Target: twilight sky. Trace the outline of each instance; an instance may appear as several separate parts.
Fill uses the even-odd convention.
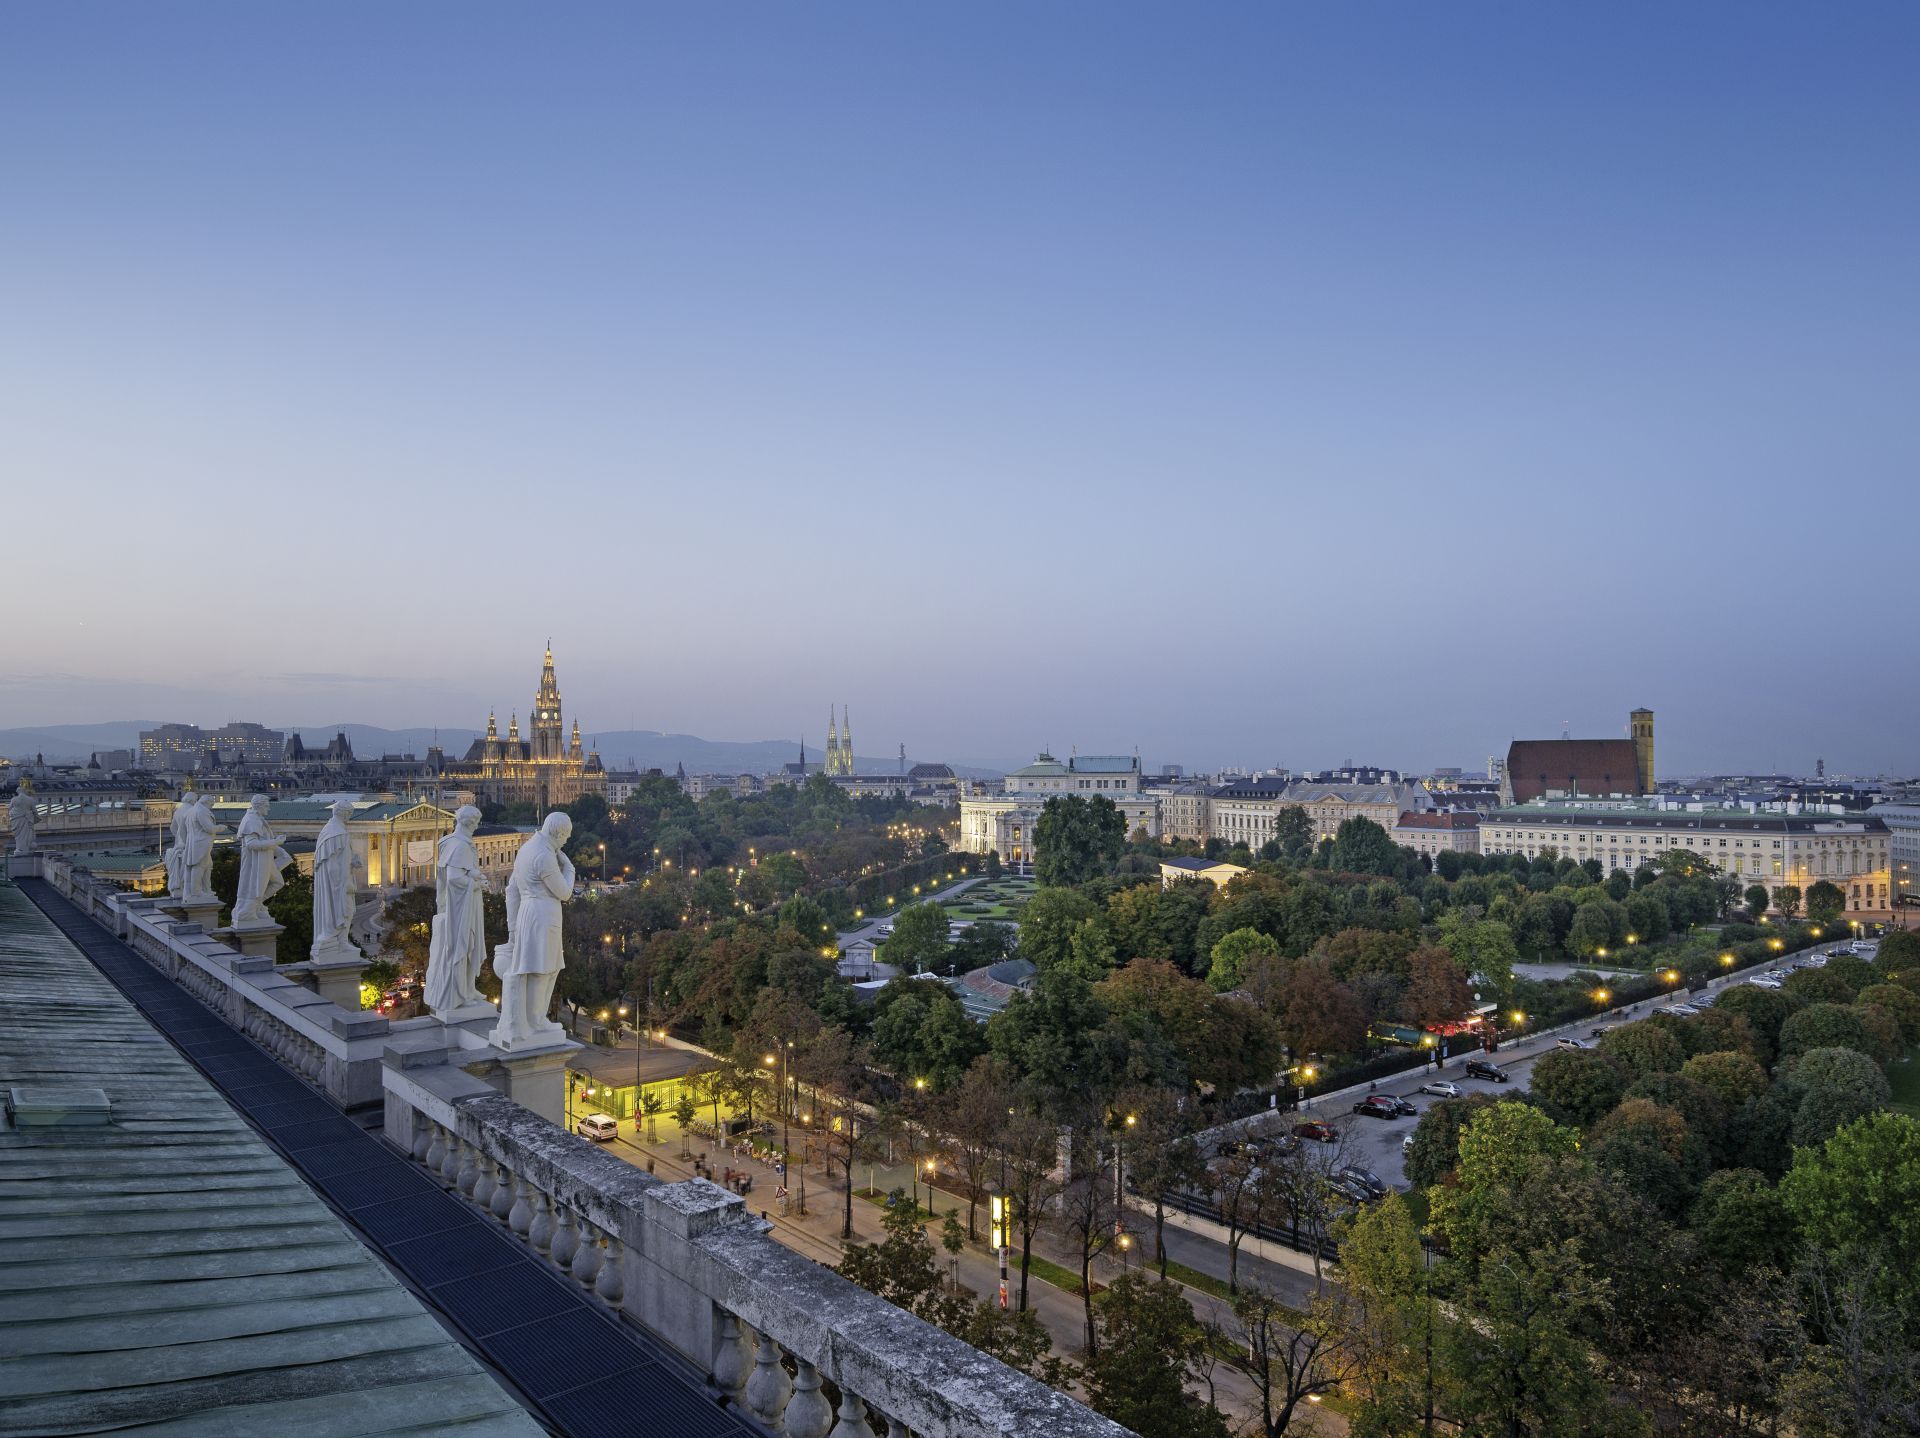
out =
[[[1920,379],[1920,10],[1909,3],[1662,5],[801,5],[195,4],[15,4],[0,11],[0,455],[8,558],[0,568],[0,726],[137,718],[472,725],[527,704],[551,633],[569,713],[595,728],[820,740],[829,701],[850,701],[861,754],[1017,763],[1042,744],[1200,765],[1478,764],[1516,736],[1618,735],[1633,704],[1658,711],[1661,769],[1920,770],[1920,667],[1910,647]]]

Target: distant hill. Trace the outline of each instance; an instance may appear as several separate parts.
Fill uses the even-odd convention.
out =
[[[798,740],[718,741],[656,731],[619,731],[588,736],[609,768],[656,767],[670,773],[680,764],[690,773],[766,773],[798,757]],[[41,753],[49,763],[84,762],[94,751],[137,747],[139,733],[162,721],[146,720],[0,730],[0,754],[23,760]],[[409,728],[396,730],[354,723],[286,726],[285,733],[299,733],[309,748],[324,746],[336,733],[345,732],[357,756],[372,759],[384,754],[411,754],[421,758],[435,741],[451,756],[460,756],[483,731],[466,728]],[[898,758],[856,757],[860,773],[889,774],[897,772]],[[1000,771],[955,766],[956,773],[982,778]],[[809,745],[808,759],[816,764],[823,755],[819,747]]]

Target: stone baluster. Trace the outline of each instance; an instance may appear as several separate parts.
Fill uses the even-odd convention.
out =
[[[449,1185],[453,1184],[457,1178],[463,1160],[462,1155],[466,1145],[456,1132],[448,1131],[445,1152],[436,1176]]]
[[[445,1160],[446,1154],[446,1132],[443,1127],[436,1123],[431,1123],[431,1138],[425,1153],[420,1157],[429,1171],[437,1175]]]
[[[833,1438],[878,1438],[869,1422],[866,1403],[850,1391],[843,1388],[837,1423],[832,1432]]]
[[[594,1291],[599,1298],[616,1309],[621,1305],[624,1295],[624,1248],[618,1237],[607,1235],[600,1240],[604,1247],[602,1260],[596,1276]]]
[[[481,1172],[481,1156],[477,1147],[462,1140],[462,1154],[455,1185],[462,1195],[473,1197]]]
[[[723,1396],[740,1399],[753,1366],[739,1321],[731,1312],[717,1307],[718,1333],[712,1363],[712,1380]]]
[[[525,1239],[530,1233],[534,1210],[531,1194],[531,1186],[523,1176],[515,1180],[514,1198],[506,1220],[508,1228],[518,1237]]]
[[[815,1365],[804,1360],[797,1360],[797,1370],[792,1382],[792,1393],[784,1413],[784,1431],[788,1438],[826,1438],[834,1418],[832,1407],[822,1390],[822,1379]]]
[[[599,1267],[604,1255],[599,1245],[599,1232],[590,1224],[582,1220],[579,1244],[570,1267],[571,1276],[584,1287],[592,1289],[597,1278]]]
[[[514,1199],[514,1181],[504,1165],[497,1165],[495,1186],[488,1203],[488,1210],[499,1222],[506,1223],[512,1210]]]
[[[559,1207],[557,1222],[549,1255],[554,1264],[564,1272],[568,1271],[579,1247],[580,1236],[573,1210],[562,1203]]]
[[[912,1438],[907,1425],[900,1419],[889,1416],[887,1438]]]
[[[780,1418],[792,1393],[792,1383],[782,1363],[782,1350],[769,1334],[761,1333],[755,1355],[755,1367],[748,1380],[745,1395],[749,1410],[765,1424],[778,1430]]]
[[[553,1208],[545,1191],[537,1187],[532,1190],[535,1211],[528,1230],[527,1237],[530,1244],[538,1254],[544,1257],[550,1253],[556,1232],[556,1226]]]
[[[410,1152],[411,1156],[415,1162],[425,1164],[433,1142],[439,1133],[438,1125],[431,1125],[423,1116],[416,1113],[414,1117],[414,1132]]]
[[[487,1210],[491,1201],[495,1185],[495,1165],[483,1155],[478,1159],[476,1180],[470,1195],[474,1203],[483,1210]]]

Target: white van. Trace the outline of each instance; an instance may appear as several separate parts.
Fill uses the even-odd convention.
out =
[[[594,1113],[581,1118],[577,1125],[577,1131],[580,1135],[599,1142],[613,1141],[618,1135],[617,1120],[610,1116],[602,1113]]]

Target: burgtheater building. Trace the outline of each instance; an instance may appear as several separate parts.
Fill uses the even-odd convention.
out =
[[[604,794],[606,775],[598,752],[583,752],[580,727],[576,718],[569,739],[563,726],[562,705],[550,644],[547,649],[530,720],[530,736],[522,740],[516,711],[511,717],[507,736],[499,736],[495,714],[489,714],[485,738],[475,740],[461,760],[440,760],[440,773],[445,782],[470,790],[481,800],[504,804],[529,802],[542,811],[571,803],[586,794]]]

